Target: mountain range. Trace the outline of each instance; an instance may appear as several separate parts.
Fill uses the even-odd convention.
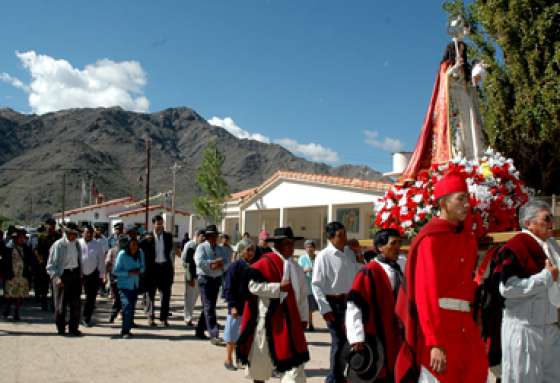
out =
[[[177,207],[192,211],[192,199],[198,191],[195,182],[195,175],[205,147],[214,139],[226,159],[222,170],[232,192],[256,186],[279,170],[285,170],[378,180],[383,178],[382,174],[367,166],[345,165],[333,167],[326,164],[313,162],[297,156],[279,145],[237,138],[224,129],[211,125],[195,111],[187,107],[171,108],[156,113],[134,113],[116,107],[106,108],[71,109],[40,115],[22,114],[8,108],[0,109],[0,186],[0,215],[27,222],[36,222],[62,209],[63,189],[63,173],[65,178],[64,209],[80,207],[83,181],[90,188],[91,181],[107,199],[131,196],[141,199],[144,195],[145,137],[152,139],[151,195],[171,190],[172,178],[170,167],[176,162],[182,167],[177,171]]]

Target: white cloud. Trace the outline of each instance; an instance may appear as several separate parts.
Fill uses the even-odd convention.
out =
[[[86,107],[104,107],[119,106],[125,109],[141,112],[148,111],[149,101],[143,94],[143,89],[147,81],[147,76],[140,64],[136,61],[127,61],[117,62],[107,59],[102,59],[81,69],[74,68],[68,61],[39,54],[33,51],[16,53],[24,68],[28,70],[31,76],[31,82],[27,85],[6,73],[0,75],[0,80],[8,83],[29,93],[29,103],[33,111],[40,114],[63,109]]]
[[[364,130],[365,142],[375,148],[380,149],[384,151],[391,152],[396,152],[401,151],[403,147],[403,143],[399,139],[387,137],[381,138],[378,131]]]
[[[331,149],[322,146],[322,145],[314,143],[302,144],[290,138],[283,138],[281,139],[274,140],[274,143],[278,144],[295,154],[308,158],[313,161],[332,163],[340,162],[338,153]],[[270,143],[273,141],[270,138],[258,133],[251,133],[239,127],[231,117],[220,118],[215,116],[207,121],[212,125],[223,128],[236,137],[242,139],[250,139],[266,143]]]
[[[275,144],[276,143],[283,146],[287,149],[295,154],[298,154],[308,158],[314,161],[320,162],[335,163],[339,161],[338,153],[331,149],[327,148],[315,143],[301,144],[296,141],[292,139],[286,138],[275,140]]]
[[[238,138],[243,139],[250,139],[258,141],[265,143],[269,143],[271,142],[269,138],[261,134],[257,133],[251,133],[239,127],[231,117],[226,117],[222,119],[215,116],[208,120],[209,124],[223,128],[231,134]]]
[[[5,73],[0,73],[0,81],[6,82],[7,83],[17,88],[26,91],[24,92],[29,92],[29,88],[20,80],[4,72]]]

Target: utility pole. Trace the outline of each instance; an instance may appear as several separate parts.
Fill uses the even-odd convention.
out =
[[[175,236],[175,221],[176,199],[176,174],[177,170],[181,168],[181,167],[176,161],[173,166],[171,168],[173,179],[172,199],[171,204],[171,231],[173,236]]]
[[[149,228],[149,208],[150,188],[150,184],[151,150],[151,139],[147,134],[145,137],[146,163],[146,169],[145,192],[145,231],[147,232]]]
[[[63,173],[62,178],[62,225],[64,225],[65,215],[65,203],[66,185],[66,177],[65,173]]]

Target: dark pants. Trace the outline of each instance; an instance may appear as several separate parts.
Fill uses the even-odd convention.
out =
[[[161,303],[159,321],[167,321],[169,312],[171,292],[173,277],[173,269],[170,262],[166,262],[160,264],[156,263],[153,278],[154,283],[150,283],[146,286],[147,294],[147,299],[148,313],[152,321],[155,317],[155,299],[156,287],[160,292]]]
[[[78,330],[80,317],[81,305],[80,296],[82,287],[79,267],[72,270],[65,270],[61,278],[64,285],[60,287],[53,283],[53,287],[55,311],[55,320],[58,332],[61,333],[65,333],[66,321],[66,307],[68,306],[70,309],[69,332],[74,332]]]
[[[35,296],[36,300],[40,303],[43,310],[46,310],[48,307],[48,294],[49,288],[50,278],[46,271],[44,264],[38,264],[38,265],[35,271],[34,284],[34,288]]]
[[[116,318],[118,314],[121,310],[122,309],[122,305],[119,292],[117,286],[117,281],[112,276],[111,285],[111,293],[113,297],[113,304],[111,310],[111,318]]]
[[[199,318],[199,325],[201,320],[205,320],[206,327],[208,330],[210,337],[215,338],[219,337],[219,329],[217,324],[216,309],[216,305],[220,287],[222,281],[221,277],[214,278],[202,275],[198,277],[198,279],[200,294],[203,306],[203,315]]]
[[[347,340],[345,332],[345,322],[346,302],[345,298],[339,298],[333,299],[327,296],[327,298],[336,321],[327,323],[327,326],[331,336],[330,365],[330,371],[325,380],[326,383],[342,383],[346,381],[344,377],[344,366],[341,362],[340,354]]]
[[[96,299],[99,289],[100,281],[99,277],[99,273],[97,270],[92,273],[83,277],[83,281],[85,297],[85,301],[83,313],[83,317],[85,322],[90,322],[95,308]]]
[[[122,304],[123,318],[121,335],[129,334],[133,324],[135,308],[138,292],[137,290],[119,289],[118,291]]]

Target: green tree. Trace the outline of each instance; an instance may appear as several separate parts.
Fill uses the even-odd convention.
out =
[[[205,149],[203,153],[203,159],[197,171],[196,180],[197,185],[201,192],[201,195],[194,198],[194,206],[198,214],[210,222],[216,224],[220,223],[222,216],[222,209],[225,199],[229,194],[228,185],[222,174],[222,168],[225,158],[219,150],[216,144],[213,140]]]
[[[520,170],[522,178],[528,185],[545,194],[560,193],[560,115],[560,2],[555,0],[472,0],[466,6],[464,0],[449,0],[442,6],[452,16],[462,15],[471,28],[469,53],[471,58],[478,58],[488,65],[488,75],[481,89],[481,107],[484,120],[484,128],[490,145],[515,161],[516,167]]]

